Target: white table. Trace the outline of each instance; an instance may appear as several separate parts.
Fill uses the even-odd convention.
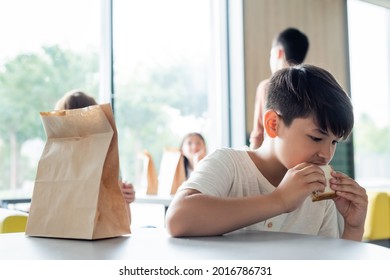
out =
[[[136,193],[135,200],[134,202],[137,203],[157,204],[163,205],[166,213],[167,210],[171,202],[174,197],[174,195],[166,194],[158,194],[154,195],[150,194],[142,194]]]
[[[7,260],[31,260],[35,259],[48,260],[170,260],[252,260],[310,260],[314,259],[325,260],[339,259],[348,260],[360,259],[369,260],[390,259],[390,249],[373,244],[297,234],[270,232],[249,231],[214,237],[180,238],[171,238],[164,229],[157,229],[145,228],[133,230],[131,235],[108,239],[91,241],[33,237],[29,237],[21,233],[0,234],[0,259]]]
[[[174,197],[174,195],[164,194],[158,194],[154,195],[150,194],[142,194],[136,193],[135,200],[136,203],[144,203],[157,204],[161,204],[165,207],[167,208],[170,204],[172,200]]]

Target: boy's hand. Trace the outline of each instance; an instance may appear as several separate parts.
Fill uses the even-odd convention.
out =
[[[301,205],[305,199],[309,196],[315,191],[324,191],[326,184],[325,177],[323,172],[319,166],[313,164],[307,163],[302,163],[288,170],[278,187],[274,191],[275,195],[279,195],[279,199],[283,204],[287,212],[291,212]]]
[[[343,216],[345,224],[345,229],[359,231],[363,234],[364,228],[364,224],[366,216],[368,203],[368,197],[365,189],[359,185],[356,181],[344,174],[340,172],[332,172],[332,176],[335,177],[330,180],[331,184],[331,188],[336,191],[337,196],[334,200],[337,208],[341,215]],[[361,240],[361,238],[356,238]]]

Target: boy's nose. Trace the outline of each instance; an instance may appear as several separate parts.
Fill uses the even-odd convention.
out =
[[[324,145],[320,151],[318,152],[318,156],[323,159],[327,162],[329,162],[333,157],[334,152],[334,148],[335,147],[331,146]]]

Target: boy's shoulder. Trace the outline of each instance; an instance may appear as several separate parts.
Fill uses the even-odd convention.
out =
[[[216,149],[216,151],[219,151],[223,153],[244,153],[251,150],[250,149],[248,146],[242,146],[244,147],[236,148],[228,147],[224,147]]]
[[[233,159],[242,158],[247,158],[248,156],[249,147],[245,146],[241,148],[236,148],[224,147],[216,149],[213,154],[214,154],[215,157],[220,157],[218,158],[224,157],[228,157]]]

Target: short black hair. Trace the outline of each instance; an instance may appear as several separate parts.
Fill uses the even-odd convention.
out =
[[[287,28],[280,33],[276,38],[275,42],[283,47],[285,53],[286,59],[289,65],[299,64],[303,63],[304,60],[308,51],[309,45],[309,41],[307,36],[299,30],[295,28]]]
[[[285,68],[278,71],[272,76],[269,87],[267,100],[266,109],[273,109],[281,115],[282,119],[286,126],[290,126],[293,120],[297,118],[305,118],[312,116],[316,124],[323,131],[330,131],[335,135],[345,140],[351,132],[354,124],[353,107],[350,98],[338,83],[334,77],[328,71],[316,66],[305,64]]]

